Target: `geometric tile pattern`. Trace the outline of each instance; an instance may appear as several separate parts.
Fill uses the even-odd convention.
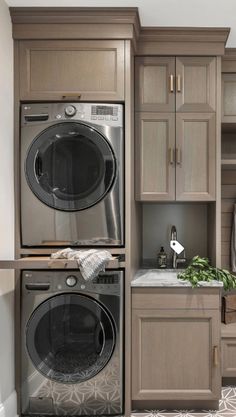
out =
[[[222,394],[221,399],[219,403],[219,410],[171,410],[173,411],[165,410],[145,410],[142,412],[135,412],[137,411],[132,412],[132,417],[236,417],[236,387],[232,386],[222,387]]]
[[[120,381],[121,377],[120,372],[120,366],[118,358],[118,351],[116,350],[113,354],[112,358],[108,364],[99,374],[87,381],[75,384],[68,384],[58,383],[51,380],[45,379],[44,383],[34,392],[33,397],[42,398],[47,398],[52,399],[53,409],[54,415],[61,416],[95,415],[114,414],[121,414],[122,410],[122,387]]]

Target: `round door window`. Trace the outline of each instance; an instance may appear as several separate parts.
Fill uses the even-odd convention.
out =
[[[25,164],[25,171],[27,180],[31,189],[38,198],[44,203],[49,206],[59,210],[72,211],[82,210],[94,205],[104,198],[112,185],[116,174],[116,164],[113,152],[107,140],[96,130],[84,124],[72,122],[65,122],[54,125],[48,128],[35,138],[28,151]]]
[[[36,369],[47,378],[58,382],[71,384],[85,381],[92,378],[104,368],[111,358],[115,344],[115,328],[111,316],[101,303],[87,296],[67,293],[55,296],[45,301],[34,311],[29,320],[26,329],[26,346],[30,357]]]

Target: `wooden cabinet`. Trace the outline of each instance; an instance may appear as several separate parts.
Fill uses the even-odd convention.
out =
[[[176,200],[185,201],[208,201],[215,200],[215,189],[216,180],[215,176],[216,168],[215,123],[215,113],[178,113],[176,117]]]
[[[136,59],[136,146],[137,152],[136,179],[136,199],[142,201],[167,201],[171,200],[186,201],[214,201],[216,193],[216,119],[215,115],[216,103],[216,57],[144,57]]]
[[[63,40],[57,41],[40,41],[34,40],[32,41],[20,41],[20,99],[25,100],[61,100],[66,96],[71,97],[72,95],[76,101],[79,97],[82,100],[124,100],[124,41],[98,41],[94,40],[90,41]]]
[[[215,201],[215,196],[216,181],[215,174],[216,170],[215,121],[215,113],[178,113],[175,121],[175,115],[172,113],[147,113],[141,112],[136,114],[136,147],[137,151],[136,188],[136,199],[142,201],[166,201],[170,200],[187,201]]]
[[[226,325],[222,323],[221,325],[222,347],[222,376],[225,377],[231,377],[235,378],[236,376],[236,323],[232,323]]]
[[[214,112],[216,108],[216,57],[138,57],[135,64],[136,99],[135,101],[136,111],[162,112]]]
[[[137,164],[138,177],[136,178],[139,183],[136,189],[140,191],[137,197],[140,200],[151,201],[156,199],[161,200],[173,200],[175,197],[175,170],[174,159],[175,137],[175,118],[174,114],[168,113],[138,113],[136,118],[137,146],[138,155]]]
[[[225,74],[227,73],[223,74],[222,75],[222,122],[225,123],[236,123],[236,74],[234,73]]]
[[[214,112],[216,108],[216,58],[212,57],[178,57],[176,60],[176,112]]]
[[[210,294],[209,289],[204,295],[204,290],[167,290],[162,289],[160,294],[158,288],[139,288],[133,289],[132,322],[132,398],[137,403],[144,400],[153,402],[160,400],[212,400],[220,398],[221,375],[219,349],[220,341],[219,295],[214,298],[214,294]],[[212,307],[207,307],[208,296]]]
[[[135,98],[135,103],[136,111],[175,112],[174,76],[175,76],[175,57],[136,57],[135,72],[136,85]]]

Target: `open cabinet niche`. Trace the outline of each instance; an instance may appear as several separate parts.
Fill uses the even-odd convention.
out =
[[[186,257],[188,261],[194,256],[197,255],[210,258],[213,263],[215,260],[215,203],[163,203],[153,204],[147,203],[142,205],[142,221],[143,237],[142,256],[144,265],[150,263],[157,265],[156,258],[161,246],[163,245],[168,256],[168,263],[170,267],[171,259],[171,251],[170,247],[171,229],[172,225],[175,225],[177,230],[177,240],[184,246]]]
[[[221,183],[221,199],[222,197],[221,206],[221,263],[222,267],[231,270],[230,247],[233,218],[234,204],[236,204],[236,123],[224,123],[222,126],[222,142],[221,146],[222,152],[222,160]]]

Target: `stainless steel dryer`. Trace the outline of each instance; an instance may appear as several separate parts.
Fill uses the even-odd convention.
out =
[[[123,414],[123,271],[109,271],[100,275],[92,282],[85,282],[79,271],[40,271],[22,271],[22,281],[21,368],[21,415],[79,416],[84,415],[116,415]]]
[[[22,105],[21,112],[21,227],[22,245],[27,247],[48,246],[124,246],[124,171],[123,160],[124,152],[123,123],[123,106],[119,104],[75,103],[32,103]]]

